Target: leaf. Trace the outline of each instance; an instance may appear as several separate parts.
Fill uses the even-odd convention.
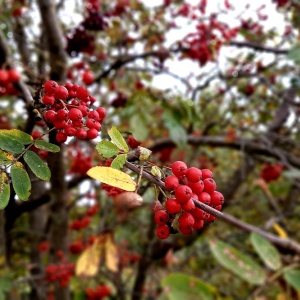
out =
[[[125,163],[127,158],[127,154],[122,154],[118,155],[113,161],[112,160],[111,167],[118,170],[122,169]]]
[[[291,59],[292,60],[296,63],[300,63],[300,44],[297,44],[289,50],[287,54],[287,58]]]
[[[0,134],[0,148],[13,154],[19,154],[25,149],[24,145],[17,141],[13,139],[9,136],[4,134]]]
[[[60,147],[54,144],[41,140],[36,140],[34,145],[39,149],[44,150],[51,152],[58,152],[60,151]]]
[[[87,175],[102,182],[110,185],[116,187],[120,188],[126,191],[134,191],[136,187],[136,182],[127,174],[121,171],[108,167],[97,166],[88,170]]]
[[[144,147],[139,146],[138,149],[140,154],[139,155],[139,160],[142,161],[148,161],[148,160],[152,153],[152,151]]]
[[[156,177],[160,179],[162,178],[162,173],[160,168],[156,166],[152,166],[151,169],[151,174]]]
[[[266,275],[263,269],[254,261],[248,256],[244,254],[235,248],[225,243],[218,240],[212,240],[209,244],[213,255],[220,264],[241,278],[252,284],[262,285],[265,281]]]
[[[0,165],[6,166],[12,163],[14,159],[14,156],[9,153],[5,151],[0,150]]]
[[[116,145],[109,141],[101,141],[96,145],[96,149],[100,155],[101,155],[105,158],[110,158],[118,154],[119,150],[119,149]]]
[[[121,150],[122,150],[127,153],[129,150],[129,148],[125,140],[121,134],[116,127],[112,126],[111,129],[108,130],[108,134],[110,137],[113,143]]]
[[[300,270],[288,270],[284,272],[284,278],[289,285],[290,285],[297,290],[300,291]]]
[[[217,289],[213,286],[202,281],[195,277],[186,274],[180,273],[172,273],[162,279],[162,286],[168,299],[173,300],[183,300],[181,299],[190,300],[197,300],[199,299],[204,300],[215,299],[214,295],[217,293]]]
[[[0,209],[4,209],[7,205],[9,201],[10,195],[10,184],[9,184],[7,175],[3,172],[0,175]]]
[[[118,272],[118,251],[116,246],[113,240],[113,237],[111,233],[105,233],[98,236],[95,240],[93,244],[85,250],[79,257],[76,263],[75,268],[75,275],[80,276],[90,277],[95,276],[98,272],[101,262],[103,262],[108,269],[113,272]]]
[[[20,199],[21,200],[26,200],[28,199],[30,195],[31,185],[30,179],[27,173],[24,168],[23,164],[19,162],[17,162],[11,167],[11,171],[10,173],[13,187],[17,195]]]
[[[133,135],[137,140],[142,141],[146,139],[148,137],[149,133],[149,127],[147,123],[145,122],[145,118],[143,118],[140,114],[136,113],[130,119],[130,129]]]
[[[260,235],[256,233],[252,232],[250,236],[250,240],[256,252],[260,258],[265,264],[268,267],[272,270],[275,271],[282,267],[282,265],[280,255],[275,247],[267,240]]]
[[[32,136],[22,131],[15,129],[11,129],[9,130],[0,130],[0,135],[3,134],[25,145],[30,143],[34,141],[33,140]]]
[[[29,150],[25,153],[24,158],[25,162],[26,162],[34,174],[39,178],[43,180],[49,180],[51,176],[51,172],[48,166],[37,154],[32,151]]]

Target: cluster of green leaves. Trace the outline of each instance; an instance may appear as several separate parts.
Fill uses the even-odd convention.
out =
[[[31,135],[15,129],[11,129],[9,130],[0,130],[0,167],[1,165],[0,174],[0,209],[4,209],[8,204],[11,192],[10,180],[15,192],[20,200],[26,200],[30,197],[31,181],[25,165],[26,164],[35,176],[46,181],[50,179],[51,173],[47,164],[34,152],[29,149],[33,146],[39,149],[52,152],[60,152],[60,147],[40,139],[34,140]],[[24,162],[20,162],[21,158]]]

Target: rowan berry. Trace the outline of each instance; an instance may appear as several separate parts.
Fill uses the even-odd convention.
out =
[[[216,185],[215,181],[211,178],[208,178],[203,181],[204,187],[204,191],[210,194],[211,194],[215,191],[217,186]]]
[[[200,219],[204,220],[205,216],[205,211],[204,211],[201,209],[197,207],[195,207],[191,212],[191,213],[195,219]]]
[[[49,110],[45,112],[43,118],[44,116],[45,121],[49,123],[53,123],[56,119],[56,112],[52,110]]]
[[[83,115],[80,109],[76,108],[71,108],[68,113],[68,118],[72,121],[80,121],[83,117]]]
[[[8,82],[9,78],[8,73],[6,70],[2,69],[0,69],[0,81],[1,83],[5,83]]]
[[[17,70],[13,69],[9,69],[7,72],[8,76],[8,80],[13,83],[15,83],[19,81],[20,77],[21,77],[19,72]]]
[[[179,202],[178,202],[176,198],[171,198],[167,199],[167,200],[165,204],[165,207],[168,213],[172,215],[175,214],[179,213],[181,210],[181,206]]]
[[[67,125],[65,128],[65,130],[64,130],[66,135],[69,136],[75,136],[76,132],[77,131],[75,127],[71,125]]]
[[[199,201],[207,205],[209,205],[211,201],[211,197],[210,194],[209,194],[206,192],[201,192],[202,193],[198,194],[198,197]]]
[[[204,180],[208,178],[213,178],[213,173],[208,169],[203,169],[201,170],[202,174],[202,180]]]
[[[189,186],[193,192],[193,193],[197,194],[197,195],[203,191],[204,187],[203,181],[201,179],[199,182],[195,183],[188,182],[187,184],[188,188]]]
[[[196,219],[194,225],[191,227],[196,230],[197,230],[201,229],[204,225],[204,221],[201,219]]]
[[[89,108],[88,107],[83,105],[79,105],[77,108],[81,111],[83,117],[86,117],[87,116],[89,112]]]
[[[192,234],[193,230],[193,228],[191,227],[185,227],[179,226],[179,230],[182,234],[187,236],[191,234]]]
[[[193,202],[192,198],[190,199],[186,202],[182,204],[182,208],[184,211],[191,212],[195,207],[194,200]]]
[[[57,82],[51,80],[47,80],[44,84],[44,90],[46,94],[53,95],[57,92],[59,85],[58,86]]]
[[[78,138],[79,140],[83,140],[86,139],[87,135],[87,131],[81,128],[77,130],[75,135],[77,139]]]
[[[171,175],[165,178],[165,186],[168,190],[173,191],[179,186],[179,182],[178,178],[174,175]]]
[[[44,94],[41,100],[45,105],[53,105],[55,101],[55,99],[53,95],[48,94]]]
[[[192,214],[188,212],[184,212],[182,213],[181,214],[178,219],[179,226],[183,228],[190,227],[194,226],[195,220]]]
[[[99,134],[97,130],[94,128],[90,128],[92,129],[87,130],[87,138],[90,139],[95,139],[98,135]]]
[[[68,118],[68,113],[65,109],[61,109],[57,111],[56,118],[57,121],[61,121],[65,120],[65,122]]]
[[[175,190],[175,196],[179,203],[181,204],[187,202],[191,197],[193,193],[191,189],[188,186],[184,185],[179,185]]]
[[[195,183],[199,182],[202,178],[202,174],[201,170],[195,167],[190,167],[192,168],[188,168],[187,171],[186,176],[189,182],[194,183]]]
[[[83,100],[87,99],[88,95],[89,97],[89,93],[88,91],[85,87],[81,86],[78,86],[77,91],[76,89],[76,94],[77,98],[81,99],[79,100]]]
[[[95,119],[93,120],[99,121],[100,120],[99,115],[97,112],[98,111],[93,110],[88,113],[88,118]]]
[[[57,131],[56,138],[57,142],[59,143],[63,143],[67,140],[67,136],[64,132],[60,131],[58,133]]]
[[[168,213],[164,210],[160,210],[156,212],[154,218],[156,224],[159,225],[165,225],[168,220]]]
[[[67,89],[63,86],[58,86],[57,90],[55,94],[55,98],[57,99],[66,100],[68,98],[69,94]]]
[[[210,204],[214,206],[216,206],[223,205],[224,201],[224,196],[222,195],[223,194],[217,191],[215,191],[209,196],[211,196],[211,200]]]
[[[181,177],[185,175],[186,175],[187,171],[187,166],[184,162],[180,161],[176,161],[172,164],[171,168],[174,175],[180,178]]]
[[[67,123],[63,120],[55,120],[53,123],[54,127],[57,129],[64,129],[66,127]]]
[[[99,115],[100,121],[101,122],[103,121],[106,115],[106,111],[105,108],[101,107],[97,108],[96,111],[97,111]]]
[[[94,81],[94,77],[93,73],[88,70],[84,71],[81,78],[82,82],[86,84],[87,85],[89,85],[93,83]]]
[[[158,226],[156,229],[156,233],[157,237],[161,239],[165,239],[169,236],[170,230],[168,226],[166,225],[160,225],[162,226]]]

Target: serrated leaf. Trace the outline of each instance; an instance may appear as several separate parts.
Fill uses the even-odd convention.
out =
[[[121,150],[122,150],[127,153],[129,150],[129,148],[125,140],[121,134],[116,127],[112,126],[111,129],[108,130],[108,134],[110,137],[113,143]]]
[[[38,149],[45,150],[51,152],[58,152],[60,151],[60,147],[54,144],[41,140],[36,140],[34,144]]]
[[[284,278],[289,285],[290,285],[297,290],[300,291],[300,270],[286,270],[284,273]]]
[[[180,300],[184,299],[189,300],[199,300],[197,299],[206,300],[215,299],[215,294],[217,293],[217,289],[213,286],[204,282],[193,276],[190,276],[186,274],[180,273],[172,273],[162,279],[162,287],[168,292],[164,292],[168,299],[173,300]]]
[[[7,175],[3,172],[0,175],[0,209],[4,209],[7,205],[9,201],[10,195],[10,184],[9,184]]]
[[[25,144],[29,144],[34,141],[33,140],[32,136],[22,131],[15,129],[11,129],[7,130],[0,130],[0,135],[3,134],[21,143],[22,144],[27,145]]]
[[[212,240],[209,244],[213,255],[220,264],[227,269],[241,278],[248,282],[252,284],[262,285],[265,281],[266,275],[263,269],[250,257],[241,252],[232,246],[218,240]]]
[[[118,252],[117,248],[115,244],[111,233],[105,233],[100,235],[99,235],[91,246],[85,249],[78,259],[75,266],[75,274],[78,276],[90,277],[95,276],[98,272],[101,262],[103,262],[109,271],[116,272],[118,271]]]
[[[9,136],[4,134],[0,134],[0,148],[13,154],[19,154],[25,149],[24,145],[17,141],[13,139]]]
[[[105,158],[110,158],[118,154],[119,150],[119,149],[116,145],[109,141],[101,141],[96,145],[96,149],[100,155],[101,155]]]
[[[9,153],[5,151],[0,150],[0,165],[6,166],[12,163],[14,159],[14,156]]]
[[[16,163],[12,165],[10,174],[11,176],[13,188],[20,200],[26,200],[30,197],[31,184],[29,176],[24,168],[23,164],[19,162],[16,162]]]
[[[127,174],[121,171],[108,167],[96,166],[87,171],[87,175],[102,182],[110,185],[116,187],[120,188],[126,191],[134,191],[136,187],[136,182]]]
[[[113,161],[112,160],[111,167],[118,170],[122,169],[125,163],[127,158],[127,154],[122,154],[118,155]]]
[[[24,158],[24,159],[27,164],[35,175],[39,178],[43,180],[49,180],[51,176],[51,172],[48,166],[37,154],[30,150],[29,150],[25,153]]]
[[[265,264],[268,267],[272,270],[275,271],[282,267],[282,265],[280,255],[276,248],[267,240],[260,235],[256,233],[252,232],[250,236],[250,240],[256,252],[260,258]]]

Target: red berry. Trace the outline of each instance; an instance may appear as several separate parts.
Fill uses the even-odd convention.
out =
[[[216,206],[223,205],[224,201],[224,196],[222,195],[223,194],[217,191],[215,191],[209,196],[211,196],[211,200],[210,204],[214,206]]]
[[[177,187],[175,191],[175,196],[179,203],[181,204],[187,202],[191,197],[193,193],[191,189],[187,186],[183,185],[181,185]]]
[[[56,135],[56,139],[58,143],[64,143],[67,139],[67,135],[63,132],[59,131]]]
[[[199,201],[207,205],[209,205],[211,200],[211,198],[210,194],[209,194],[206,192],[200,192],[202,193],[198,194],[198,197]]]
[[[208,219],[205,221],[209,222],[213,222],[215,219],[216,221],[216,217],[210,214]]]
[[[56,112],[52,110],[49,110],[45,112],[44,117],[45,121],[49,123],[53,123],[56,119]]]
[[[217,186],[216,185],[215,181],[211,178],[208,178],[203,181],[204,185],[204,191],[210,194],[211,194],[215,191]]]
[[[65,120],[65,122],[68,118],[68,113],[65,109],[61,109],[57,111],[56,118],[57,121],[61,121]]]
[[[160,210],[156,212],[154,218],[156,224],[159,225],[165,225],[168,220],[168,214],[167,212],[163,210]]]
[[[95,110],[98,112],[100,120],[100,123],[103,121],[106,115],[106,111],[105,108],[101,107],[100,107]]]
[[[11,69],[7,71],[8,75],[8,80],[13,83],[15,83],[19,81],[20,77],[21,77],[19,72],[18,71],[14,69]]]
[[[76,132],[77,131],[75,127],[71,125],[67,125],[65,128],[65,134],[68,136],[75,136]]]
[[[202,174],[202,179],[204,180],[208,178],[212,178],[213,177],[213,173],[208,169],[203,169],[201,170]]]
[[[93,83],[94,81],[94,77],[93,73],[88,70],[84,71],[81,78],[83,83],[86,83],[84,84],[89,85]]]
[[[98,137],[99,133],[98,132],[95,128],[90,128],[92,129],[87,130],[87,138],[90,139],[96,139],[94,138]]]
[[[202,173],[200,169],[193,167],[189,168],[188,169],[186,175],[189,182],[193,183],[197,183],[198,182],[202,179]]]
[[[98,131],[100,131],[101,127],[102,127],[100,123],[96,121],[94,124],[94,128]]]
[[[187,166],[184,162],[180,161],[177,161],[173,163],[171,168],[174,175],[179,178],[185,175],[186,175],[187,171]]]
[[[222,205],[218,205],[213,207],[215,208],[215,209],[219,211],[221,211],[222,207]]]
[[[64,129],[66,127],[67,123],[63,120],[57,120],[59,121],[54,121],[53,124],[56,129]]]
[[[41,100],[45,105],[53,105],[55,101],[55,100],[54,96],[48,94],[44,94]]]
[[[182,204],[182,208],[184,211],[191,212],[195,207],[194,201],[191,199],[188,200],[188,201]]]
[[[66,100],[68,98],[69,94],[67,89],[63,86],[58,86],[57,90],[55,94],[55,98],[57,99]]]
[[[179,186],[179,182],[178,178],[174,175],[169,175],[171,176],[166,177],[165,182],[165,186],[168,190],[173,191]]]
[[[78,108],[81,112],[83,117],[86,117],[88,115],[89,109],[89,108],[83,105],[79,105]]]
[[[4,83],[8,82],[9,78],[8,73],[6,70],[2,69],[0,69],[0,82]]]
[[[57,82],[50,80],[49,80],[44,83],[44,89],[45,93],[49,94],[50,95],[54,95],[58,90],[59,84],[58,86]]]
[[[179,230],[183,235],[187,235],[188,237],[188,235],[192,234],[193,230],[193,228],[191,227],[185,227],[179,226]]]
[[[192,228],[196,230],[197,230],[201,229],[204,225],[204,221],[200,219],[196,219],[198,220],[195,220],[195,222]]]
[[[97,112],[98,111],[93,110],[88,113],[88,118],[95,119],[93,120],[99,121],[100,120],[99,115]]]
[[[81,99],[82,100],[88,99],[86,98],[89,96],[89,92],[85,87],[81,86],[80,85],[76,91],[77,98]]]
[[[87,131],[81,128],[77,130],[75,135],[77,139],[78,138],[79,140],[83,140],[86,139],[87,135]]]
[[[195,207],[191,212],[191,213],[195,219],[200,219],[204,220],[205,218],[205,214],[207,214],[206,212],[201,209],[197,207]]]
[[[204,188],[204,185],[202,180],[198,181],[200,182],[194,183],[189,182],[188,181],[187,186],[190,187],[193,192],[193,193],[198,194],[202,192]]]
[[[158,226],[156,229],[156,234],[158,238],[162,239],[166,239],[169,235],[170,230],[168,226],[166,225],[160,225],[162,226]]]
[[[176,198],[171,198],[167,199],[167,200],[165,204],[165,207],[168,213],[172,215],[175,214],[179,213],[181,210],[181,206],[179,202],[178,202]]]
[[[76,108],[71,108],[68,113],[68,118],[72,121],[80,121],[83,117],[83,115],[80,109]]]
[[[192,214],[188,212],[184,212],[179,216],[178,220],[179,226],[183,228],[190,227],[190,228],[194,225],[195,221],[195,220]]]

